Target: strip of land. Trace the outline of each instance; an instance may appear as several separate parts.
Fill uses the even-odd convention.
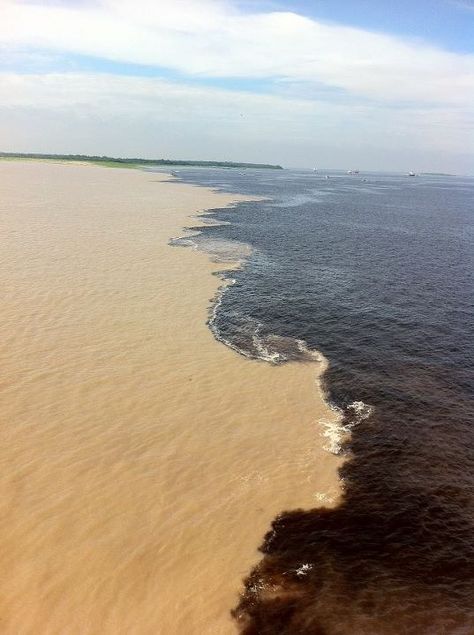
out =
[[[337,458],[322,449],[321,421],[336,419],[322,398],[317,378],[318,363],[275,366],[243,358],[214,339],[205,322],[220,279],[213,274],[221,267],[196,250],[168,246],[169,237],[181,235],[183,227],[198,222],[189,215],[205,209],[227,205],[239,198],[167,180],[164,175],[134,170],[113,170],[87,165],[10,161],[0,163],[1,280],[0,333],[2,464],[0,475],[0,616],[2,633],[95,634],[227,634],[235,631],[228,611],[236,604],[242,578],[259,558],[256,550],[275,515],[285,509],[315,506],[338,496]]]
[[[169,167],[207,167],[236,168],[283,169],[280,165],[223,161],[184,160],[166,159],[120,158],[104,156],[73,154],[65,154],[16,153],[0,152],[0,159],[25,159],[77,162],[82,162],[93,163],[111,167],[129,167],[127,168],[140,167],[162,166]]]

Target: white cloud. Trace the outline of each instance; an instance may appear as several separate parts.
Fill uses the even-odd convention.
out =
[[[466,144],[465,113],[452,108],[411,108],[407,109],[296,99],[180,84],[160,79],[74,73],[20,75],[3,72],[0,76],[0,137],[3,150],[75,152],[156,157],[161,156],[282,162],[286,165],[320,165],[350,167],[356,163],[360,168],[427,169],[454,169],[449,157],[461,153]],[[459,160],[456,170],[468,170]]]
[[[473,0],[451,0],[451,4],[456,7],[460,9],[461,9],[474,12],[474,4]]]
[[[130,62],[165,67],[194,76],[211,77],[290,79],[342,89],[352,94],[385,101],[403,101],[460,105],[474,102],[474,55],[449,53],[423,43],[341,26],[324,24],[290,12],[242,13],[233,3],[216,0],[103,0],[93,4],[63,6],[3,0],[0,9],[0,41],[11,46],[22,46],[86,54],[123,62]]]
[[[471,171],[468,154],[473,149],[474,55],[448,53],[424,43],[318,22],[290,12],[248,12],[259,3],[245,3],[246,11],[230,0],[38,0],[0,0],[0,55],[10,68],[28,67],[30,74],[0,73],[0,149],[99,153],[152,156],[179,156],[280,162],[286,165],[358,166],[362,168],[427,169]],[[51,73],[57,54],[66,59],[71,52],[114,61],[136,63],[179,71],[180,81],[95,73]],[[268,94],[255,94],[236,89],[239,79],[265,80]],[[208,80],[218,78],[235,79],[234,90],[211,88]]]

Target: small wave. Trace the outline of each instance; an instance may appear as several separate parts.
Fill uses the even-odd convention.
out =
[[[261,325],[259,325],[256,330],[252,337],[252,341],[257,354],[258,359],[269,362],[275,364],[281,363],[283,361],[287,361],[284,355],[277,351],[272,351],[265,343],[265,339],[260,334]]]
[[[309,349],[304,340],[272,334],[263,333],[264,325],[256,320],[245,316],[239,316],[237,320],[239,324],[238,328],[233,331],[232,338],[225,336],[218,323],[220,315],[219,310],[222,304],[224,294],[230,284],[236,283],[234,279],[229,279],[219,290],[210,313],[208,324],[217,340],[222,342],[240,354],[248,358],[264,361],[274,365],[278,365],[292,361],[321,362],[325,360],[319,352]]]
[[[353,420],[352,427],[360,423],[365,420],[371,415],[373,411],[373,407],[367,404],[362,401],[354,401],[346,407],[346,410],[351,413]]]
[[[222,276],[224,282],[218,289],[215,296],[214,301],[209,310],[209,318],[207,323],[211,331],[216,339],[230,348],[242,355],[249,357],[244,350],[240,349],[229,340],[223,336],[216,323],[219,309],[222,303],[224,294],[230,286],[236,283],[236,279]]]
[[[194,234],[191,236],[187,236],[185,235],[178,237],[171,238],[168,242],[169,245],[172,246],[190,247],[197,250],[197,244],[195,240],[193,240]]]
[[[249,244],[231,240],[226,240],[206,237],[200,234],[197,243],[197,248],[201,251],[206,252],[214,262],[223,263],[233,263],[240,266],[253,254],[253,249]]]
[[[324,429],[321,435],[328,440],[322,448],[331,454],[338,455],[341,453],[344,443],[349,437],[353,429],[372,414],[373,407],[361,401],[353,401],[343,410],[334,405],[330,408],[337,413],[338,417],[335,421],[322,420],[320,423]]]
[[[220,263],[232,263],[240,266],[245,260],[249,258],[253,251],[249,244],[233,241],[218,239],[210,239],[206,237],[197,229],[190,229],[190,234],[186,233],[181,236],[170,239],[168,244],[172,246],[191,247],[194,249],[207,253],[213,262]]]
[[[314,494],[314,498],[321,504],[326,504],[324,503],[330,504],[334,503],[335,499],[334,497],[324,492],[317,492]]]

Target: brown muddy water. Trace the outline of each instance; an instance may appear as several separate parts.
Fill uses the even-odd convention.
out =
[[[229,204],[239,198],[177,183],[165,183],[166,176],[136,171],[34,162],[1,162],[0,167],[1,275],[0,338],[2,444],[0,480],[0,631],[7,634],[216,634],[236,632],[229,610],[236,604],[244,575],[259,558],[256,550],[275,515],[284,510],[330,503],[338,497],[337,468],[341,460],[323,450],[323,421],[335,423],[335,415],[324,404],[317,377],[324,363],[297,363],[278,367],[246,359],[215,341],[205,322],[220,279],[212,274],[224,267],[195,250],[171,248],[167,243],[187,225],[197,225],[192,213]]]

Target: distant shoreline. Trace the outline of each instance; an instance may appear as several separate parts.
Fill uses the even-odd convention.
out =
[[[51,154],[29,153],[0,152],[0,159],[32,159],[70,161],[75,162],[88,162],[113,167],[121,167],[164,166],[201,167],[242,168],[275,169],[283,169],[281,165],[219,161],[183,160],[165,159],[120,158],[114,157],[90,155],[70,154]]]

